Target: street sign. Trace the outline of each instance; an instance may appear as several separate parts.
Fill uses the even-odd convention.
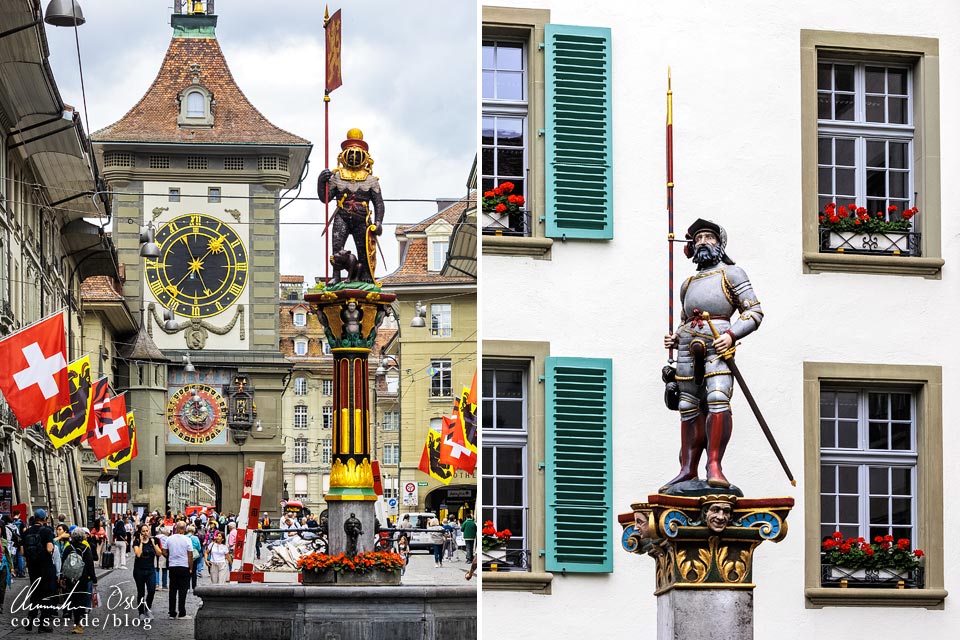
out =
[[[418,492],[418,485],[412,482],[405,482],[403,488],[403,493],[402,498],[404,506],[417,506],[419,501]]]
[[[387,508],[387,515],[394,516],[398,515],[398,502],[397,498],[390,498],[386,500]]]
[[[429,486],[429,483],[424,481],[418,481],[417,485],[423,487]]]

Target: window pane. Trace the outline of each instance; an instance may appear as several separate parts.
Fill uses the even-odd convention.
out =
[[[850,121],[854,120],[854,105],[855,103],[853,94],[835,94],[834,98],[835,120],[843,120]]]
[[[854,197],[856,193],[855,186],[855,169],[838,169],[836,171],[836,194]]]
[[[855,494],[859,492],[859,484],[858,471],[857,467],[845,466],[838,467],[839,489],[839,493]]]
[[[905,172],[890,172],[889,176],[890,194],[891,198],[908,198],[908,174]]]
[[[491,369],[484,369],[481,378],[481,391],[482,397],[488,398],[493,396],[493,381],[494,371]]]
[[[519,176],[523,175],[523,149],[504,149],[500,148],[497,153],[497,175],[502,177],[507,176]],[[488,151],[488,148],[483,151]]]
[[[482,144],[487,145],[494,143],[494,136],[495,118],[491,117],[482,117]]]
[[[855,144],[854,140],[848,139],[835,139],[836,159],[835,165],[850,166],[855,166]]]
[[[870,422],[869,427],[869,448],[874,449],[887,450],[889,446],[887,423],[881,422]]]
[[[886,175],[884,171],[867,171],[867,197],[879,197],[881,198],[886,196]],[[872,208],[870,212],[874,212]]]
[[[836,500],[835,496],[827,495],[821,495],[821,504],[820,508],[821,512],[821,521],[833,521],[836,515]]]
[[[485,476],[488,475],[492,475],[494,451],[493,447],[483,447],[482,451],[481,474]]]
[[[833,170],[828,167],[824,168],[822,167],[818,169],[818,191],[821,193],[833,193]]]
[[[523,381],[523,372],[516,370],[499,370],[497,373],[497,389],[496,398],[521,398],[523,390],[522,379]]]
[[[867,167],[877,167],[881,168],[886,166],[886,144],[882,141],[867,141]]]
[[[485,501],[492,501],[494,497],[493,490],[493,477],[482,477],[481,487]],[[485,518],[489,518],[491,516],[485,516]]]
[[[496,75],[496,98],[502,100],[524,100],[522,81],[523,77],[522,72],[509,72],[499,71]]]
[[[866,67],[866,91],[869,93],[885,93],[885,69],[882,67]]]
[[[519,118],[514,118],[498,117],[496,124],[496,138],[498,145],[522,146],[523,142],[523,138],[522,134],[523,128],[523,119]]]
[[[820,90],[828,90],[832,89],[832,72],[830,64],[822,63],[818,64],[817,83],[817,88]]]
[[[496,481],[497,499],[497,503],[501,505],[506,504],[522,504],[523,499],[522,488],[523,483],[522,479],[503,478],[497,477]]]
[[[907,143],[889,142],[889,166],[892,168],[899,168],[903,169],[907,168]]]
[[[821,420],[821,448],[835,448],[836,446],[835,423],[831,420]]]
[[[504,428],[523,429],[525,425],[523,423],[523,411],[521,402],[504,402],[502,401],[497,403],[496,414],[496,423],[495,428]]]
[[[818,119],[828,120],[832,119],[831,102],[831,94],[827,93],[818,93]]]
[[[522,44],[497,43],[496,67],[500,70],[510,70],[517,71],[522,70]]]
[[[859,449],[858,422],[840,421],[838,424],[838,448]]]
[[[820,413],[823,418],[835,417],[835,405],[836,393],[829,391],[821,391],[820,398]]]
[[[846,91],[850,92],[854,91],[854,65],[842,65],[838,64],[834,65],[835,73],[835,90],[840,91]]]
[[[494,47],[492,42],[485,42],[482,46],[482,68],[487,69],[491,69],[495,66]]]
[[[865,96],[866,114],[866,122],[885,122],[884,97],[882,96],[868,95]]]
[[[907,70],[904,69],[891,68],[887,70],[887,80],[888,84],[887,91],[890,94],[907,95]]]
[[[852,418],[856,419],[858,416],[858,394],[849,392],[841,392],[836,394],[838,407],[838,416],[841,418]]]
[[[890,448],[894,450],[911,450],[911,432],[910,425],[906,424],[891,424],[891,437]]]
[[[523,537],[523,521],[522,510],[516,509],[502,509],[498,509],[497,524],[497,529],[509,529],[513,537]]]
[[[897,525],[908,525],[912,523],[911,510],[911,498],[893,498],[891,501],[892,506],[891,523]]]
[[[884,497],[882,498],[870,498],[869,503],[870,512],[869,521],[872,524],[888,524],[890,515],[889,509],[888,498]]]
[[[903,420],[907,421],[911,420],[911,409],[910,394],[901,393],[890,394],[891,416],[892,420]]]
[[[494,88],[494,72],[490,70],[484,70],[482,73],[482,97],[485,99],[495,99]]]
[[[493,423],[493,400],[482,400],[482,409],[481,428],[491,428]]]
[[[836,490],[835,467],[831,465],[821,465],[821,492],[826,493],[834,493]]]
[[[878,495],[887,495],[889,491],[888,482],[888,469],[885,467],[869,467],[869,490],[871,494]]]
[[[889,97],[888,100],[888,107],[889,115],[888,122],[892,124],[907,124],[907,102],[906,98]]]
[[[522,448],[499,447],[497,451],[496,475],[506,475],[521,476],[523,467],[522,462]]]
[[[839,520],[843,522],[854,523],[859,521],[859,498],[856,496],[840,496],[838,499],[838,508]]]
[[[911,475],[909,469],[895,467],[891,469],[891,489],[890,493],[893,495],[912,495],[911,482]]]
[[[818,164],[832,164],[833,157],[832,144],[832,140],[829,138],[818,138]]]

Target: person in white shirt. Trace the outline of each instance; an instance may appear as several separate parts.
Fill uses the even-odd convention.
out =
[[[187,592],[190,586],[190,569],[193,564],[194,547],[190,538],[185,535],[187,530],[186,523],[181,521],[176,524],[176,533],[168,538],[164,547],[164,554],[167,558],[169,566],[170,589],[169,594],[169,614],[170,618],[189,619],[185,609]]]
[[[226,543],[222,532],[217,531],[213,542],[208,546],[206,559],[210,569],[211,582],[214,584],[225,584],[229,576],[229,563],[232,562],[232,550]]]

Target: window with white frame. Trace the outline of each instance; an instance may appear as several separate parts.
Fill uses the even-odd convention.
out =
[[[857,389],[822,386],[820,393],[820,433],[821,539],[839,530],[845,537],[872,539],[877,536],[892,535],[895,539],[906,538],[915,543],[917,539],[917,465],[916,398],[913,392],[863,388]]]
[[[911,66],[884,62],[820,58],[817,67],[818,140],[818,197],[821,216],[827,204],[834,203],[839,207],[856,204],[856,211],[846,211],[841,217],[851,217],[855,214],[893,221],[901,219],[905,211],[911,208],[914,189],[912,172],[914,135],[912,95],[913,71]]]
[[[328,396],[332,395],[333,391],[333,383],[332,379],[323,379],[321,382],[321,394]]]
[[[294,407],[294,423],[293,425],[294,429],[307,429],[307,407],[304,405],[298,405]]]
[[[383,431],[398,431],[400,424],[400,411],[385,411],[383,415]]]
[[[321,464],[329,465],[331,461],[332,451],[332,439],[323,439],[321,442]]]
[[[329,405],[322,407],[322,428],[327,429],[332,428],[333,424],[333,410],[332,406]]]
[[[190,91],[186,97],[186,116],[192,118],[201,118],[205,116],[206,110],[205,97],[200,91]]]
[[[444,240],[440,241],[430,241],[430,258],[428,267],[428,271],[440,271],[443,267],[446,260],[448,249],[448,240]]]
[[[299,339],[294,341],[294,354],[299,356],[303,356],[307,354],[308,346],[306,339]]]
[[[306,395],[308,386],[307,383],[307,379],[304,377],[296,377],[294,387],[295,395]]]
[[[180,188],[176,187],[170,187],[168,190],[168,202],[180,202],[181,193]]]
[[[208,203],[221,203],[221,187],[208,187]]]
[[[307,474],[294,474],[294,497],[301,500],[308,498],[308,478]]]
[[[510,364],[495,365],[482,368],[482,418],[483,444],[481,473],[483,502],[482,511],[483,521],[493,521],[497,529],[509,529],[512,534],[508,549],[526,549],[527,513],[526,461],[527,435],[527,399],[526,370]]]
[[[449,337],[452,335],[451,304],[430,304],[431,326],[431,335],[435,337]]]
[[[298,311],[293,314],[293,325],[297,327],[305,327],[307,323],[306,318],[306,313],[302,311]]]
[[[452,392],[451,367],[451,359],[435,359],[431,361],[430,373],[431,379],[430,393],[432,397],[446,397],[450,396]]]
[[[482,46],[482,119],[481,190],[485,193],[505,182],[514,184],[513,195],[526,197],[525,184],[527,157],[526,143],[528,106],[527,85],[527,52],[523,42],[498,39],[484,39]],[[497,225],[501,231],[508,231],[527,236],[529,231],[523,223],[517,221],[484,219],[484,229],[488,230]]]
[[[294,464],[305,464],[308,462],[307,445],[307,438],[299,437],[294,440]]]
[[[383,447],[383,458],[382,462],[385,464],[394,465],[399,464],[400,452],[399,444],[395,443],[386,443]]]

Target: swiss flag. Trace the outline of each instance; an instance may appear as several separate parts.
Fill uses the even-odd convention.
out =
[[[82,441],[91,437],[95,432],[98,425],[111,420],[110,405],[110,396],[109,381],[107,377],[103,377],[92,382],[91,389],[91,408],[93,415],[93,419],[88,422],[88,429],[84,436],[80,437]]]
[[[64,325],[64,311],[54,315],[6,337],[0,343],[0,390],[23,428],[40,421],[46,421],[49,416],[70,403],[70,390],[66,356],[66,345]]]
[[[97,413],[98,419],[98,425],[88,435],[88,441],[96,457],[101,460],[105,459],[110,455],[131,447],[130,433],[126,423],[127,417],[125,394],[122,394],[109,400],[109,414],[105,411]]]
[[[477,462],[477,453],[470,450],[466,443],[463,424],[458,413],[451,418],[443,417],[443,425],[440,446],[440,456],[439,460],[441,464],[447,464],[471,474],[474,473]]]

